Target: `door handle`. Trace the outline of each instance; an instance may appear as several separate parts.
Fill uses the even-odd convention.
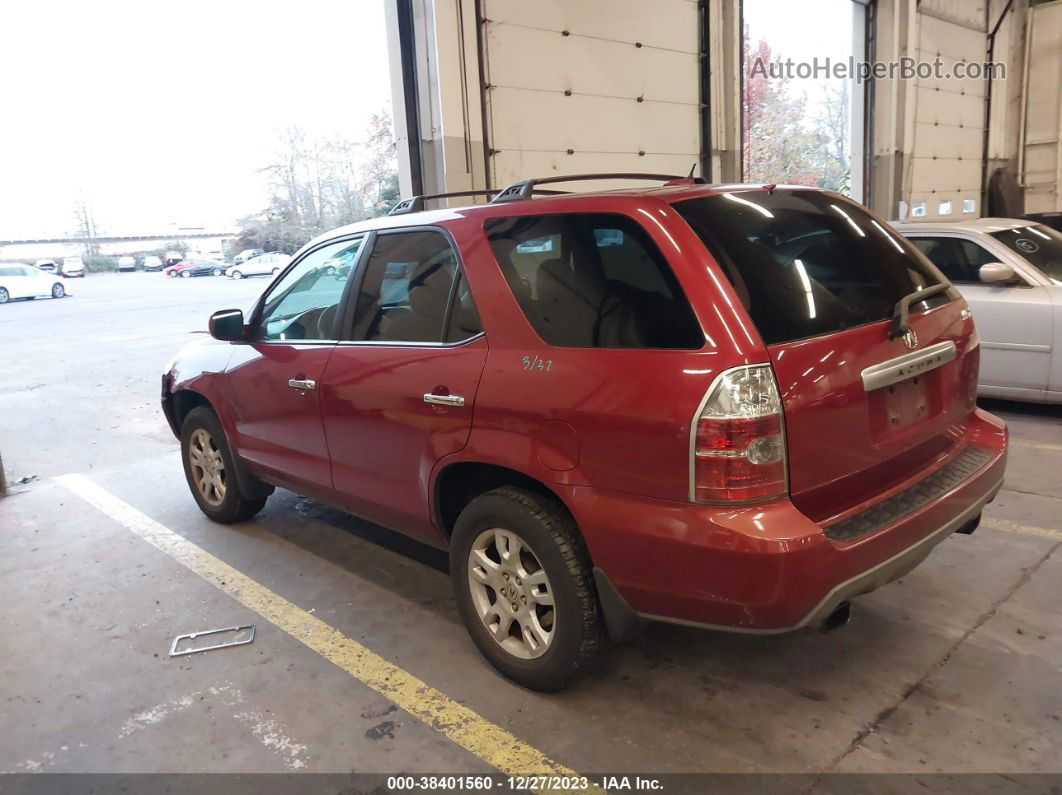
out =
[[[289,387],[300,390],[314,390],[316,387],[316,381],[308,379],[297,379],[293,378],[288,380]]]
[[[458,395],[440,395],[432,393],[425,393],[423,399],[425,403],[448,406],[465,406],[465,397]]]

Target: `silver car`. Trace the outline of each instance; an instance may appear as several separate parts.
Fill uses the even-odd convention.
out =
[[[1026,220],[987,218],[951,223],[912,223],[896,225],[957,287],[971,307],[981,343],[980,395],[1038,402],[1062,403],[1062,234],[1044,225]]]

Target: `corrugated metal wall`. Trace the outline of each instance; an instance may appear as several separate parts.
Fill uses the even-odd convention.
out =
[[[573,3],[562,0],[484,0],[482,7],[487,136],[492,183],[501,186],[527,177],[602,171],[651,171],[687,174],[700,157],[698,4],[693,0],[582,0]]]

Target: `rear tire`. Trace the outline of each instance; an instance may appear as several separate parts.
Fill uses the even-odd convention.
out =
[[[260,511],[266,503],[267,497],[248,499],[240,492],[234,457],[218,418],[210,408],[199,406],[190,411],[182,424],[181,437],[182,460],[188,485],[200,509],[208,518],[220,523],[233,523],[248,519]]]
[[[473,641],[492,666],[514,682],[536,691],[560,690],[592,665],[602,641],[602,622],[588,554],[574,521],[554,499],[515,487],[501,487],[481,495],[468,504],[457,519],[450,546],[450,570],[459,612]]]
[[[224,272],[220,269],[217,269],[217,268],[213,270],[212,275],[216,277],[221,276]]]
[[[0,304],[7,303],[10,299],[10,295],[7,289],[0,287]]]

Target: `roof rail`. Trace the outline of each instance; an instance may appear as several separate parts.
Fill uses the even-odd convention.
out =
[[[643,173],[599,173],[593,174],[564,175],[530,179],[515,183],[498,192],[491,202],[498,203],[521,200],[528,198],[534,193],[543,193],[552,192],[539,190],[537,186],[541,184],[551,184],[561,182],[583,181],[609,179],[664,181],[665,185],[703,184],[704,180],[697,177],[678,175]]]
[[[482,195],[492,195],[500,193],[499,189],[477,189],[434,194],[418,195],[401,200],[389,211],[388,215],[397,215],[417,212],[425,210],[425,201],[446,198],[466,197]],[[533,193],[556,195],[567,193],[566,191],[542,189],[533,189]]]
[[[481,190],[469,190],[435,194],[419,195],[407,198],[400,201],[389,211],[388,215],[397,215],[418,212],[425,209],[424,204],[426,200],[456,197],[466,197],[482,195],[493,195],[498,193],[498,189],[483,189]]]

